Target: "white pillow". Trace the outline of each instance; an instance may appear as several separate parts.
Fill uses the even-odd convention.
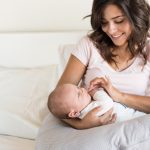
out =
[[[72,51],[75,50],[76,46],[75,44],[68,44],[66,45],[60,45],[58,51],[60,64],[59,62],[60,65],[59,66],[60,68],[59,67],[60,71],[60,75],[61,74],[65,67],[68,61]]]
[[[38,68],[28,69],[29,68],[23,69],[15,69],[0,67],[0,134],[5,134],[27,138],[34,139],[41,124],[41,123],[48,112],[47,106],[47,102],[48,96],[50,92],[55,86],[57,82],[58,76],[57,69],[57,65],[50,65],[52,66],[47,66]]]

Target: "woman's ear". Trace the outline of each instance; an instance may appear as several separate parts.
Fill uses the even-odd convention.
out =
[[[73,110],[71,110],[68,115],[69,118],[74,118],[79,117],[80,113],[81,112],[76,112]]]

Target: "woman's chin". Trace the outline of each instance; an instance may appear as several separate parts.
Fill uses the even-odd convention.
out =
[[[113,42],[116,47],[123,47],[127,45],[127,42]]]

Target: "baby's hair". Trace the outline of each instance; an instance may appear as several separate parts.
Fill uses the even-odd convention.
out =
[[[63,106],[64,105],[59,104],[58,106],[57,101],[58,100],[62,97],[58,95],[60,88],[63,89],[62,86],[60,87],[58,87],[50,93],[48,100],[48,103],[47,104],[49,109],[52,114],[58,118],[63,119],[67,119],[68,118],[68,114],[64,112],[62,112],[60,111]]]

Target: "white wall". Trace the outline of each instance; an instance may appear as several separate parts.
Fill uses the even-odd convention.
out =
[[[0,32],[19,31],[40,31],[71,30],[85,30],[90,29],[90,24],[89,19],[83,20],[81,19],[86,15],[90,14],[93,0],[0,0]]]
[[[84,20],[82,20],[83,17],[89,14],[90,14],[93,0],[0,0],[0,32],[21,32],[28,32],[33,31],[37,32],[50,31],[68,31],[72,30],[75,31],[86,30],[90,29],[90,23],[89,18]],[[150,3],[150,0],[146,0],[149,1]]]

